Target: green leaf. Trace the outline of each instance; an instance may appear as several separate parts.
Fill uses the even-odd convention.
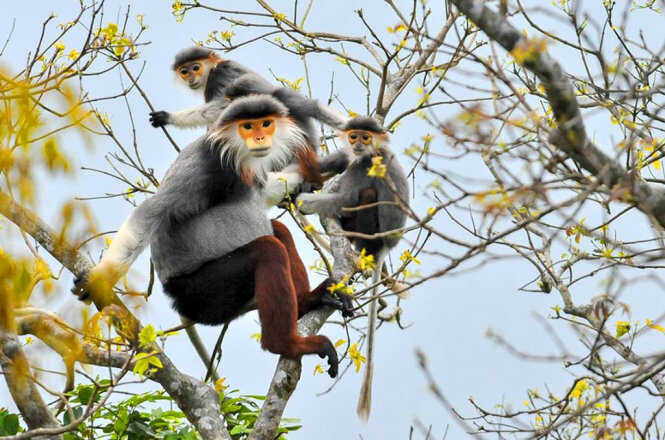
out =
[[[14,435],[18,432],[19,428],[19,419],[17,414],[9,414],[4,417],[3,424],[3,429],[4,431],[3,435]]]
[[[79,400],[82,404],[86,405],[88,404],[93,393],[94,388],[90,385],[91,386],[82,386],[78,387],[77,392],[78,402]]]
[[[119,435],[123,434],[127,428],[129,421],[129,417],[127,408],[125,406],[121,406],[118,410],[117,417],[113,426],[114,432]]]

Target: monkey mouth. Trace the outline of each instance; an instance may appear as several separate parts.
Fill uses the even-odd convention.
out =
[[[255,148],[251,150],[251,154],[255,157],[264,157],[268,155],[269,154],[270,146],[265,146],[267,147]]]
[[[197,81],[195,82],[191,82],[189,83],[189,87],[192,89],[197,89],[199,88],[201,84]]]
[[[365,153],[366,152],[365,148],[355,148],[354,146],[353,151],[356,155],[361,155]]]

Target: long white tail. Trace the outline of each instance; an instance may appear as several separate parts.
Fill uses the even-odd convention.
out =
[[[367,335],[366,366],[364,372],[357,408],[357,415],[364,421],[368,420],[371,410],[372,385],[373,375],[373,361],[374,339],[377,316],[377,299],[372,299],[369,305]],[[381,269],[383,265],[384,255],[381,251],[377,257],[377,262],[372,279],[372,284],[377,284],[381,279]],[[378,285],[372,289],[371,295],[373,298],[376,294]]]

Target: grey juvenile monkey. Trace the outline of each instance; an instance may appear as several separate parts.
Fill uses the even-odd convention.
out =
[[[372,117],[357,117],[348,122],[339,135],[344,145],[342,150],[321,159],[321,171],[345,172],[340,176],[338,192],[317,194],[305,193],[299,195],[296,204],[304,214],[318,213],[325,216],[339,218],[343,230],[370,235],[402,228],[406,220],[406,215],[399,205],[408,203],[408,185],[404,172],[388,146],[389,142],[387,132]],[[366,365],[357,410],[360,417],[366,420],[369,416],[371,405],[371,393],[373,369],[373,351],[377,309],[376,300],[371,301],[368,320]],[[380,281],[382,264],[390,249],[399,242],[399,234],[371,239],[350,237],[351,241],[358,250],[365,249],[367,254],[373,255],[376,263],[372,281],[374,285]],[[386,168],[384,177],[372,177],[367,174],[379,157]],[[343,208],[355,208],[370,205],[366,208],[346,212]],[[394,191],[389,187],[388,181],[394,186]],[[377,293],[373,288],[372,297]]]

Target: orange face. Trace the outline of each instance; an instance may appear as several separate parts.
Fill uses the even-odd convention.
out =
[[[203,85],[207,79],[207,75],[211,69],[215,67],[220,60],[217,58],[205,58],[188,62],[175,67],[175,71],[180,79],[188,84],[189,87],[193,89],[198,89]]]
[[[276,116],[268,116],[263,118],[239,120],[237,124],[239,136],[245,141],[245,144],[253,156],[258,157],[262,157],[268,155],[273,142],[273,136],[275,131],[276,121]]]
[[[347,132],[347,139],[350,145],[354,145],[360,143],[364,145],[368,145],[372,143],[373,137],[373,133],[363,130],[351,130]]]

